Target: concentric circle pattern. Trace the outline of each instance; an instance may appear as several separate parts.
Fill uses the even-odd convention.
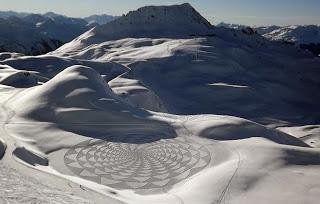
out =
[[[122,143],[110,142],[95,139],[84,141],[68,151],[65,155],[65,163],[70,170],[77,175],[83,178],[97,182],[118,189],[157,189],[165,187],[169,187],[193,175],[206,167],[209,163],[211,158],[208,150],[203,146],[194,143],[184,138],[176,138],[174,139],[167,139],[149,143],[143,144]]]

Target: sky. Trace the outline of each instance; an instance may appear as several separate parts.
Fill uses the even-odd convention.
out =
[[[95,14],[100,14],[121,15],[131,10],[134,10],[142,6],[151,5],[162,5],[179,4],[187,2],[192,5],[213,24],[221,22],[251,25],[281,25],[304,24],[320,24],[320,0],[188,0],[161,0],[163,1],[155,0],[0,0],[0,10],[5,11],[10,10],[22,12],[43,13],[50,11],[74,17],[83,17]]]

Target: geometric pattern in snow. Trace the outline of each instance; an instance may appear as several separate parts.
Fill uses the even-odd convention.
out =
[[[160,189],[164,187],[168,188],[193,175],[207,167],[211,159],[209,151],[203,146],[194,143],[186,138],[179,137],[179,138],[161,140],[154,142],[142,144],[123,143],[113,142],[95,139],[91,139],[80,143],[66,152],[64,159],[66,165],[72,172],[80,177],[108,186],[118,189]]]

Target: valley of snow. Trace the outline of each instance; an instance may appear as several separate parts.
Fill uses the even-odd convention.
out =
[[[320,58],[293,46],[270,41],[255,33],[245,33],[239,30],[213,26],[189,4],[171,6],[149,6],[133,11],[106,24],[95,27],[54,51],[41,56],[24,56],[17,53],[0,53],[0,203],[32,202],[37,203],[144,203],[161,204],[266,203],[314,204],[320,202]]]

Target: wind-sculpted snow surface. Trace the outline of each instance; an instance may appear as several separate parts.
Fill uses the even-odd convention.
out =
[[[6,145],[4,141],[3,142],[1,138],[0,141],[0,160],[2,158],[5,153],[6,147]]]
[[[6,55],[1,62],[0,84],[0,137],[5,139],[7,147],[4,161],[14,165],[12,158],[29,167],[61,178],[78,196],[97,201],[91,190],[104,196],[100,203],[210,204],[215,203],[312,203],[319,201],[320,155],[319,146],[319,109],[320,60],[309,54],[290,46],[269,41],[248,29],[244,32],[225,28],[213,28],[188,3],[179,6],[144,7],[105,25],[95,28],[50,54],[35,57]],[[36,83],[31,85],[28,73],[37,79]],[[30,85],[17,88],[21,81]],[[164,30],[171,31],[167,33],[157,33]]]
[[[29,56],[18,58],[11,58],[1,61],[0,60],[0,64],[7,65],[19,70],[27,70],[32,71],[36,73],[40,73],[44,77],[48,78],[52,78],[60,72],[64,70],[64,69],[73,65],[80,65],[89,66],[98,71],[105,80],[108,81],[128,71],[128,68],[118,63],[110,62],[100,62],[84,60],[80,60],[74,59],[42,55],[44,56]]]
[[[19,88],[23,88],[32,87],[37,85],[39,81],[38,77],[33,73],[28,71],[23,71],[17,70],[9,66],[6,66],[0,65],[0,84],[14,87]]]
[[[0,54],[0,61],[8,59],[12,58],[10,59],[18,58],[24,56],[23,54],[19,53],[2,52]]]

